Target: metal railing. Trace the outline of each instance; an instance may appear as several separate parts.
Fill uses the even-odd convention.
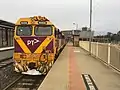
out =
[[[104,43],[92,42],[91,45],[91,52],[90,53],[94,56],[100,59],[106,63],[119,71],[120,71],[120,47],[118,45],[114,45],[109,43]],[[80,41],[79,43],[80,47],[84,49],[89,52],[89,41]]]

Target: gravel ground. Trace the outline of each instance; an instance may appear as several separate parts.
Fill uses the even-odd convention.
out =
[[[8,85],[12,82],[21,75],[19,75],[19,74],[14,72],[14,68],[12,64],[10,65],[9,65],[3,68],[0,68],[0,90],[2,90]]]

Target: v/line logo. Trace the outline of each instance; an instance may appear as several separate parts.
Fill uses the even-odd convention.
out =
[[[40,40],[34,39],[32,40],[27,40],[27,45],[32,45],[32,46],[37,43],[41,41]]]

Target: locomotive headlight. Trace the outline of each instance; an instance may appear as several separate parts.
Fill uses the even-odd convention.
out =
[[[39,21],[38,24],[41,25],[41,24],[44,25],[42,24],[47,24],[47,22],[41,21]]]
[[[45,52],[50,53],[51,53],[51,50],[48,50]]]

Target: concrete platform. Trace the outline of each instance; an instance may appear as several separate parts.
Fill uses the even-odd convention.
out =
[[[50,71],[43,82],[42,83],[38,90],[87,90],[86,84],[85,84],[83,79],[81,75],[84,74],[89,74],[91,76],[99,90],[120,90],[120,74],[117,73],[112,69],[100,62],[101,61],[92,57],[85,51],[79,47],[74,47],[70,44],[68,44],[62,52]],[[97,89],[93,89],[91,90],[95,90]]]
[[[3,47],[5,48],[0,48],[0,61],[7,58],[12,58],[13,57],[14,47]]]
[[[53,66],[44,80],[38,90],[67,90],[68,84],[68,59],[67,61],[68,57],[68,51],[66,46],[62,52]]]
[[[76,53],[75,55],[79,71],[83,73],[86,73],[91,75],[95,81],[96,84],[99,90],[120,90],[120,74],[119,74],[114,70],[108,66],[107,66],[99,60],[95,58],[90,56],[89,54],[88,56],[88,53],[82,49],[78,47],[79,48],[75,48],[75,50],[79,50],[80,52],[81,53]]]

